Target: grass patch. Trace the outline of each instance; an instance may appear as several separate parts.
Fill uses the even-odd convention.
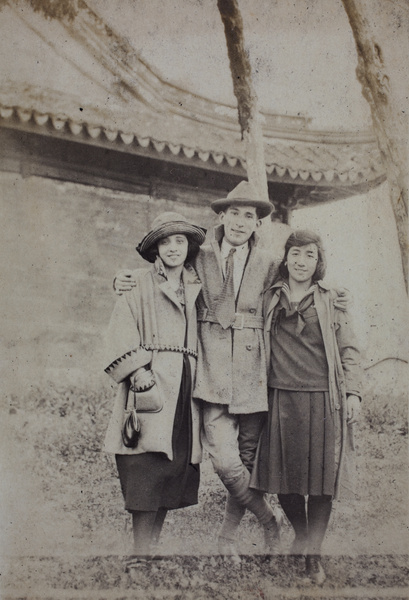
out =
[[[129,551],[131,538],[129,516],[124,510],[114,459],[103,451],[103,442],[114,398],[114,390],[108,385],[88,388],[50,384],[45,387],[34,387],[24,396],[10,396],[7,400],[7,413],[3,422],[4,438],[8,443],[9,462],[15,472],[21,474],[25,486],[33,485],[26,492],[16,491],[15,497],[21,502],[25,497],[29,506],[34,493],[52,517],[61,523],[69,516],[78,525],[71,537],[58,538],[57,532],[50,528],[44,543],[50,553],[62,551],[86,553],[117,553]],[[364,398],[361,422],[357,429],[357,439],[360,500],[353,507],[338,503],[330,524],[325,549],[330,553],[345,553],[402,552],[406,544],[401,531],[406,531],[407,465],[407,436],[408,432],[406,406],[402,398],[378,397]],[[163,553],[188,554],[216,554],[216,536],[223,517],[225,492],[208,459],[203,462],[198,505],[169,513],[163,532],[161,549]],[[261,531],[253,515],[247,513],[240,528],[239,549],[244,555],[263,552]],[[285,527],[283,536],[284,549],[290,544],[292,536],[291,528]],[[39,541],[28,537],[26,545],[34,554]]]

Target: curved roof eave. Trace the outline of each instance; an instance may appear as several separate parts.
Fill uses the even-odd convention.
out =
[[[211,127],[200,126],[183,131],[179,128],[178,135],[172,135],[172,129],[160,131],[160,127],[150,136],[146,129],[146,125],[129,129],[110,123],[100,115],[94,113],[88,121],[71,117],[68,113],[54,112],[45,109],[44,103],[27,102],[27,96],[24,106],[0,104],[0,126],[38,132],[45,135],[73,138],[84,143],[115,146],[116,149],[137,154],[146,152],[159,154],[162,159],[206,163],[210,169],[212,164],[245,171],[246,165],[244,144],[240,139],[239,133],[218,132],[216,138],[212,134]],[[265,150],[266,168],[269,180],[280,181],[304,185],[332,187],[374,187],[386,178],[378,149],[374,141],[351,135],[343,137],[345,141],[335,140],[328,144],[328,134],[314,137],[310,131],[309,139],[289,139],[284,137],[266,138]]]
[[[246,168],[245,145],[242,140],[235,107],[224,105],[196,95],[164,81],[146,64],[139,58],[130,43],[111,29],[83,2],[76,18],[61,23],[76,48],[82,51],[66,57],[84,76],[91,79],[95,76],[85,65],[84,57],[98,57],[99,65],[105,72],[105,85],[112,99],[109,105],[87,98],[86,87],[68,93],[27,82],[3,84],[0,93],[0,126],[71,139],[85,144],[107,146],[123,152],[147,155],[165,160],[239,173],[241,177]],[[349,196],[359,190],[372,187],[385,179],[385,172],[375,138],[370,132],[344,133],[309,130],[309,121],[306,117],[262,113],[260,117],[264,134],[266,170],[269,180],[319,188],[350,190]],[[58,61],[63,58],[62,53],[67,52],[51,34],[46,21],[18,12],[18,18],[22,20],[53,49],[58,46]],[[49,55],[57,60],[55,52]],[[17,16],[16,8],[11,8]]]

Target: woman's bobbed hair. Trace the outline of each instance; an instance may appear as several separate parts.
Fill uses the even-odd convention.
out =
[[[188,234],[184,233],[188,241],[188,250],[186,259],[184,263],[191,263],[196,257],[200,249],[200,245],[189,236]],[[154,263],[159,253],[158,251],[157,242],[145,252],[145,257],[149,262]]]
[[[282,278],[288,279],[289,273],[286,264],[289,251],[292,247],[301,247],[312,243],[316,245],[318,252],[318,260],[315,272],[312,279],[316,281],[323,279],[325,277],[326,269],[326,262],[324,249],[320,236],[314,232],[309,230],[297,230],[290,235],[286,242],[284,256],[279,266],[279,273]]]

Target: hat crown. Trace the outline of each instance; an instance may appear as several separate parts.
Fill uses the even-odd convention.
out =
[[[252,201],[258,201],[259,197],[255,188],[252,184],[247,181],[241,181],[226,197],[227,200],[242,199],[248,199]]]
[[[142,257],[151,262],[155,261],[155,255],[149,252],[159,240],[172,235],[186,235],[190,241],[196,242],[200,246],[205,240],[206,230],[191,223],[181,214],[171,211],[159,214],[153,221],[151,230],[144,237],[136,249]]]
[[[187,224],[187,218],[182,215],[178,213],[169,211],[170,212],[165,212],[161,214],[155,218],[152,224],[152,230],[155,230],[169,223],[182,222]]]
[[[214,212],[219,213],[227,210],[231,205],[243,207],[246,206],[251,206],[255,207],[259,218],[263,218],[269,215],[273,211],[273,206],[268,199],[265,200],[260,197],[254,185],[243,179],[226,197],[211,202],[211,207]]]

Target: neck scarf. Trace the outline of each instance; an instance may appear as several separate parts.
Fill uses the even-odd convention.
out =
[[[273,321],[273,330],[276,335],[281,322],[282,318],[288,318],[296,314],[297,316],[296,334],[297,336],[301,335],[306,323],[303,313],[311,306],[313,305],[314,299],[314,293],[317,288],[316,284],[314,284],[307,289],[302,299],[298,302],[292,302],[291,297],[291,292],[288,284],[285,281],[281,289],[280,299],[275,310],[276,314]]]

